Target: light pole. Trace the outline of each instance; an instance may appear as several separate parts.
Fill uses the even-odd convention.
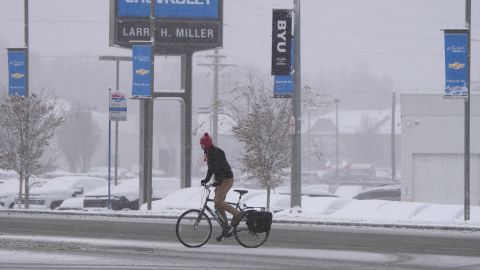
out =
[[[339,129],[338,110],[338,104],[340,101],[339,99],[335,98],[334,101],[335,105],[336,117],[336,168],[335,173],[336,179],[338,182],[339,178]]]
[[[132,57],[128,56],[99,56],[99,60],[102,61],[115,61],[116,63],[116,91],[119,91],[119,71],[120,61],[132,61]],[[117,185],[118,171],[118,121],[115,121],[115,161],[114,180],[114,184]]]

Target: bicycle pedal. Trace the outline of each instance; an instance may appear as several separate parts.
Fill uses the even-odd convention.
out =
[[[223,240],[224,236],[222,235],[219,236],[215,239],[219,242],[221,242]]]

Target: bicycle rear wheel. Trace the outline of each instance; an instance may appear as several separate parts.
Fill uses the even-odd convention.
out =
[[[236,228],[234,228],[234,234],[235,238],[239,244],[247,248],[255,248],[261,246],[267,239],[269,235],[269,232],[257,233],[250,231],[246,223],[247,218],[244,216]]]
[[[178,239],[181,243],[187,247],[200,247],[204,245],[209,239],[211,235],[212,231],[212,225],[210,220],[205,213],[202,214],[200,210],[192,209],[185,212],[178,218],[176,226],[176,235]]]

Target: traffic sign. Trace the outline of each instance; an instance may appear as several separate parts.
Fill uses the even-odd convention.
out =
[[[110,96],[109,113],[110,121],[126,121],[127,119],[127,99],[125,93],[123,93],[119,91],[112,91],[110,92]]]

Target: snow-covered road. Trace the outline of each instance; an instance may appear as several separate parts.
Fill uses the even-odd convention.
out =
[[[335,269],[388,269],[448,269],[478,269],[480,265],[480,257],[432,255],[422,255],[405,253],[397,254],[387,254],[367,252],[317,249],[299,249],[263,247],[256,249],[246,249],[235,245],[229,246],[212,244],[196,249],[185,248],[180,243],[128,240],[102,239],[38,236],[0,235],[0,269]]]

